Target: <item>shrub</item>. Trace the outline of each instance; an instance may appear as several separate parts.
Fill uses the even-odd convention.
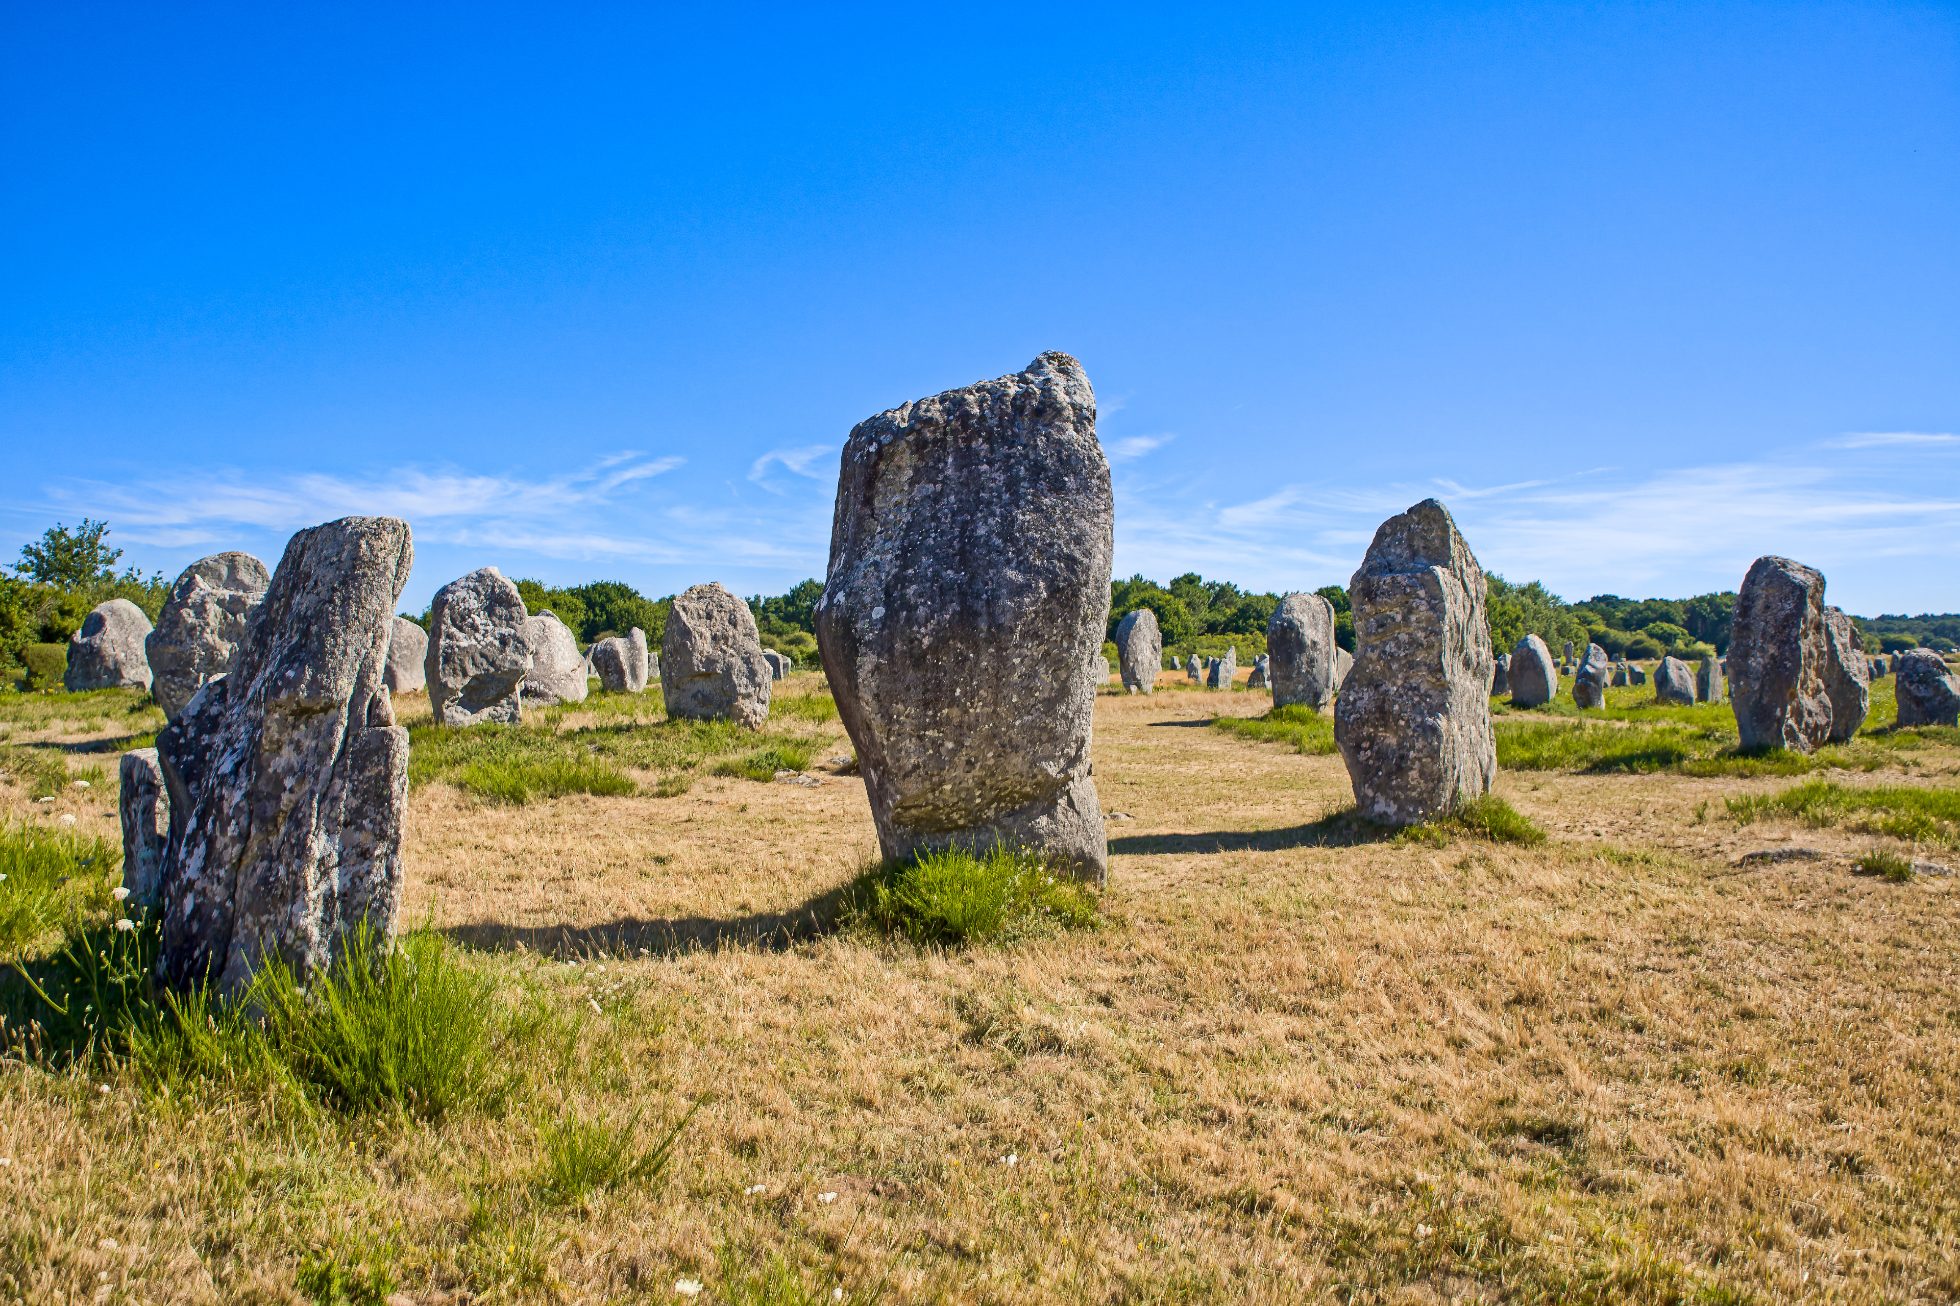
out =
[[[67,645],[62,643],[32,643],[21,649],[21,659],[24,669],[23,688],[32,691],[59,690],[63,688],[67,659]]]
[[[996,847],[979,853],[961,847],[925,853],[911,861],[883,864],[866,871],[846,894],[843,919],[924,945],[955,946],[984,941],[1003,941],[1094,924],[1095,902],[1092,893],[1078,882],[1055,875],[1039,854]]]

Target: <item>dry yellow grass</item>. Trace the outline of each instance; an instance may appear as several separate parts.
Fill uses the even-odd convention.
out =
[[[1096,773],[1113,843],[1106,927],[1003,949],[940,954],[819,927],[825,902],[875,851],[861,784],[819,765],[816,787],[705,777],[679,797],[577,798],[491,809],[434,784],[411,798],[408,915],[461,939],[506,988],[539,993],[572,1029],[527,1068],[529,1091],[507,1110],[418,1125],[286,1111],[231,1097],[156,1100],[126,1077],[0,1065],[0,1290],[33,1301],[309,1301],[334,1266],[410,1301],[674,1301],[676,1280],[701,1279],[708,1300],[1065,1301],[1953,1301],[1960,1288],[1960,881],[1926,877],[1898,886],[1847,869],[1871,839],[1766,822],[1741,830],[1721,816],[1721,797],[1782,789],[1789,780],[1503,774],[1497,790],[1553,836],[1543,847],[1341,841],[1313,823],[1351,801],[1341,760],[1240,741],[1204,726],[1215,713],[1262,711],[1262,694],[1179,693],[1098,699]],[[667,1180],[553,1207],[536,1194],[541,1124],[558,1117],[668,1121],[698,1102]],[[112,836],[114,792],[102,785],[38,807],[13,785],[0,810],[36,821],[59,809]],[[1740,868],[1737,854],[1785,841],[1821,850],[1827,859]],[[1951,783],[1957,750],[1925,749],[1913,782]]]

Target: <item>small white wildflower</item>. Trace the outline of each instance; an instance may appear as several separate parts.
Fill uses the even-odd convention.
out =
[[[42,804],[52,804],[55,800],[54,796],[46,796],[35,799],[36,802]]]
[[[112,897],[119,902],[126,900],[130,895],[130,890],[125,886],[118,886],[112,890]]]
[[[835,1203],[839,1195],[834,1191],[826,1191],[818,1194],[817,1199],[820,1204],[828,1205]]]
[[[117,921],[114,928],[119,932],[133,932],[136,928],[136,924],[132,919],[126,918],[122,918]]]
[[[0,1169],[9,1168],[14,1164],[12,1157],[0,1156]]]
[[[110,1086],[105,1083],[98,1085],[98,1090],[101,1095],[108,1095],[112,1092]]]
[[[833,1288],[831,1295],[831,1300],[836,1301],[842,1301],[844,1297],[844,1291],[841,1286]]]
[[[63,826],[73,826],[76,822],[76,818],[73,814],[63,813],[57,819],[59,824]]]
[[[87,780],[83,779],[79,779],[72,782],[72,787],[81,790],[85,790],[91,787],[91,783]]]
[[[674,1292],[678,1295],[690,1298],[697,1296],[703,1291],[703,1285],[699,1280],[683,1278],[677,1280],[674,1285]]]
[[[1433,1233],[1433,1229],[1429,1225],[1419,1223],[1415,1229],[1415,1235],[1417,1239],[1426,1239]]]
[[[744,1195],[751,1197],[762,1195],[766,1193],[767,1189],[766,1184],[758,1183],[744,1188]]]
[[[595,998],[588,997],[588,1003],[595,1014],[603,1014],[603,1010]]]
[[[1005,1154],[1001,1159],[1001,1164],[1010,1168],[1014,1167],[1018,1165],[1018,1155],[1014,1153]]]
[[[98,1247],[100,1251],[111,1252],[119,1250],[119,1244],[116,1239],[109,1237],[105,1237],[99,1240]]]

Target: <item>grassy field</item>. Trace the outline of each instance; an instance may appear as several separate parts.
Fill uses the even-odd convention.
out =
[[[0,1064],[0,1300],[172,1302],[669,1302],[820,1303],[836,1301],[1937,1302],[1960,1298],[1960,880],[1910,868],[1953,859],[1960,744],[1945,731],[1871,731],[1794,775],[1737,756],[1721,709],[1646,709],[1625,689],[1599,719],[1500,710],[1497,800],[1458,822],[1395,835],[1359,823],[1326,720],[1271,718],[1263,693],[1100,695],[1094,770],[1112,840],[1109,889],[1095,900],[1006,858],[981,877],[881,868],[851,750],[815,675],[801,673],[759,737],[665,723],[652,700],[595,699],[518,728],[444,739],[415,724],[405,947],[381,965],[300,996],[269,979],[261,1017],[155,1000],[140,983],[148,931],[117,928],[114,753],[158,724],[133,695],[0,697],[0,1002],[10,1054]]]

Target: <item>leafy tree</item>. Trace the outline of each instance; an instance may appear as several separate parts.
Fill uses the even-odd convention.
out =
[[[1113,642],[1116,628],[1122,618],[1138,608],[1150,608],[1156,617],[1165,649],[1188,642],[1199,633],[1198,625],[1185,601],[1165,588],[1139,574],[1126,580],[1113,582],[1110,618],[1106,637]]]
[[[72,530],[61,523],[45,531],[39,543],[22,546],[18,572],[29,580],[45,585],[74,590],[87,590],[112,584],[115,580],[114,564],[122,557],[122,550],[110,547],[104,542],[109,530],[106,523],[84,517],[80,526]]]
[[[581,640],[588,644],[608,635],[623,635],[636,625],[643,630],[651,646],[657,648],[664,633],[665,616],[672,599],[657,603],[647,599],[630,585],[615,581],[598,581],[571,588],[567,592],[584,604],[585,614],[579,633]]]
[[[1643,633],[1660,644],[1665,651],[1678,654],[1692,644],[1696,642],[1685,628],[1677,624],[1663,621],[1656,621],[1643,628]]]
[[[1737,594],[1732,591],[1696,595],[1683,603],[1684,615],[1681,623],[1694,638],[1710,645],[1719,653],[1727,652]]]
[[[1339,585],[1326,585],[1313,592],[1328,600],[1334,611],[1335,619],[1335,639],[1338,646],[1352,653],[1355,647],[1354,630],[1351,603],[1346,589]]]
[[[576,594],[567,590],[553,588],[533,579],[521,579],[514,582],[528,610],[532,615],[548,609],[577,636],[581,636],[588,617],[585,602]]]
[[[1660,642],[1647,632],[1643,631],[1634,634],[1627,640],[1623,656],[1638,660],[1654,659],[1662,656],[1666,650]]]
[[[1279,597],[1269,594],[1250,594],[1243,597],[1219,623],[1216,633],[1229,634],[1265,634],[1277,605]]]
[[[1558,597],[1548,592],[1540,582],[1533,581],[1523,585],[1513,585],[1493,573],[1487,576],[1487,616],[1493,648],[1496,652],[1508,652],[1528,634],[1538,634],[1558,658],[1566,640],[1583,645],[1588,633]]]
[[[1888,654],[1901,653],[1920,646],[1920,642],[1915,636],[1908,634],[1886,634],[1879,637],[1879,647],[1882,652]]]

